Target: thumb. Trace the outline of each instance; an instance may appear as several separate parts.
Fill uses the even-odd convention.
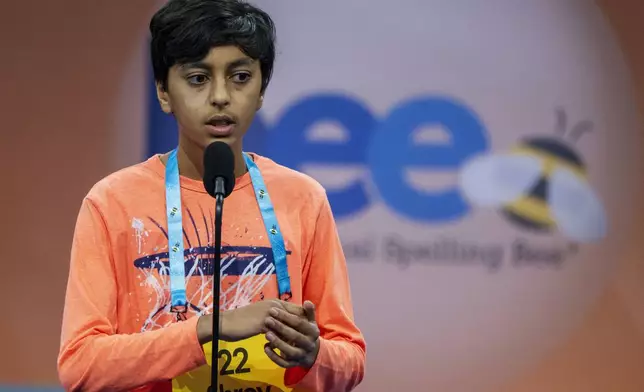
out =
[[[315,316],[315,306],[312,302],[307,300],[303,303],[303,307],[307,318],[310,322],[314,322],[316,321]]]

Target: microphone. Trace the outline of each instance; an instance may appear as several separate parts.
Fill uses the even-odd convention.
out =
[[[224,199],[233,192],[235,181],[234,170],[235,162],[234,155],[230,147],[225,142],[214,142],[206,148],[204,155],[204,171],[203,182],[206,190],[215,200],[215,221],[213,233],[214,239],[213,286],[213,328],[211,380],[211,384],[207,391],[212,392],[218,391],[218,351],[220,311],[219,312],[220,296],[221,258],[221,230]]]
[[[204,155],[204,171],[203,182],[206,190],[212,197],[217,198],[218,195],[224,198],[228,196],[232,193],[235,184],[234,167],[235,162],[234,155],[231,148],[225,142],[214,142],[206,148]]]

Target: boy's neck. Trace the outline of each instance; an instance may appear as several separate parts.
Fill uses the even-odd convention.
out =
[[[202,180],[204,171],[203,161],[204,149],[197,145],[191,142],[180,139],[177,151],[177,157],[180,175],[195,180]],[[230,145],[235,158],[235,177],[238,178],[244,175],[247,171],[246,164],[243,155],[241,145]]]

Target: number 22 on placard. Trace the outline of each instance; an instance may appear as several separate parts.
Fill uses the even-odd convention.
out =
[[[224,349],[219,351],[218,356],[219,359],[224,359],[224,363],[220,371],[220,376],[225,376],[235,374],[249,373],[252,369],[244,367],[248,360],[248,351],[242,347],[237,347],[232,353],[228,350]],[[241,356],[239,363],[235,369],[230,369],[233,357],[238,358],[236,357]]]

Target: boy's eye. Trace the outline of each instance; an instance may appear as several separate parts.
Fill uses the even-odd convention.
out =
[[[201,85],[207,82],[208,79],[206,75],[200,74],[195,74],[197,75],[192,75],[187,78],[188,82],[193,85]]]
[[[233,81],[237,83],[244,83],[249,81],[251,77],[251,74],[246,72],[241,72],[234,74],[232,77]]]

